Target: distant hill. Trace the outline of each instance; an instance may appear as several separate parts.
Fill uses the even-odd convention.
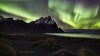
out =
[[[61,28],[57,26],[56,22],[53,20],[52,20],[50,16],[44,18],[42,17],[39,19],[35,21],[33,21],[29,23],[27,23],[22,20],[13,20],[13,18],[5,18],[2,16],[0,16],[0,32],[9,33],[18,33],[18,34],[22,33],[20,34],[25,33],[63,33],[64,32]]]

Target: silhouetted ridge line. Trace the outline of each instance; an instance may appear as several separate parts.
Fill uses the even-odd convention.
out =
[[[16,33],[21,34],[19,33],[23,34],[21,33],[25,34],[23,33],[63,33],[64,31],[60,28],[59,28],[54,20],[52,20],[50,16],[44,18],[42,17],[39,19],[35,21],[33,21],[29,23],[27,23],[22,20],[13,20],[13,18],[5,18],[1,16],[0,17],[0,32],[11,33]]]

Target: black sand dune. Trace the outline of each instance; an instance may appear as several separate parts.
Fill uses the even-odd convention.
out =
[[[25,35],[21,34],[23,35],[7,35],[4,37],[3,36],[1,37],[6,39],[9,38],[10,41],[12,41],[12,44],[17,56],[83,56],[81,55],[88,56],[98,56],[100,55],[99,51],[100,53],[100,48],[99,50],[100,44],[100,39],[90,38],[84,38],[70,37],[66,36],[68,37],[57,36],[49,35],[41,34]]]

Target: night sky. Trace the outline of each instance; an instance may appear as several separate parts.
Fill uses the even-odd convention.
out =
[[[100,0],[0,0],[0,15],[4,16],[5,18],[8,17],[13,17],[15,19],[21,19],[27,22],[33,21],[40,18],[41,17],[51,16],[53,20],[55,20],[57,22],[58,26],[62,28],[63,29],[100,29]]]

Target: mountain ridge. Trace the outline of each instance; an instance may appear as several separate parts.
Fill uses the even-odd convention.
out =
[[[36,20],[37,21],[33,21],[29,23],[24,22],[23,20],[18,20],[20,19],[16,20],[13,20],[13,18],[5,18],[2,16],[0,16],[0,29],[1,27],[0,32],[13,33],[63,33],[64,32],[61,28],[57,26],[56,22],[53,20],[52,20],[50,16],[43,18],[42,16],[41,18]]]

